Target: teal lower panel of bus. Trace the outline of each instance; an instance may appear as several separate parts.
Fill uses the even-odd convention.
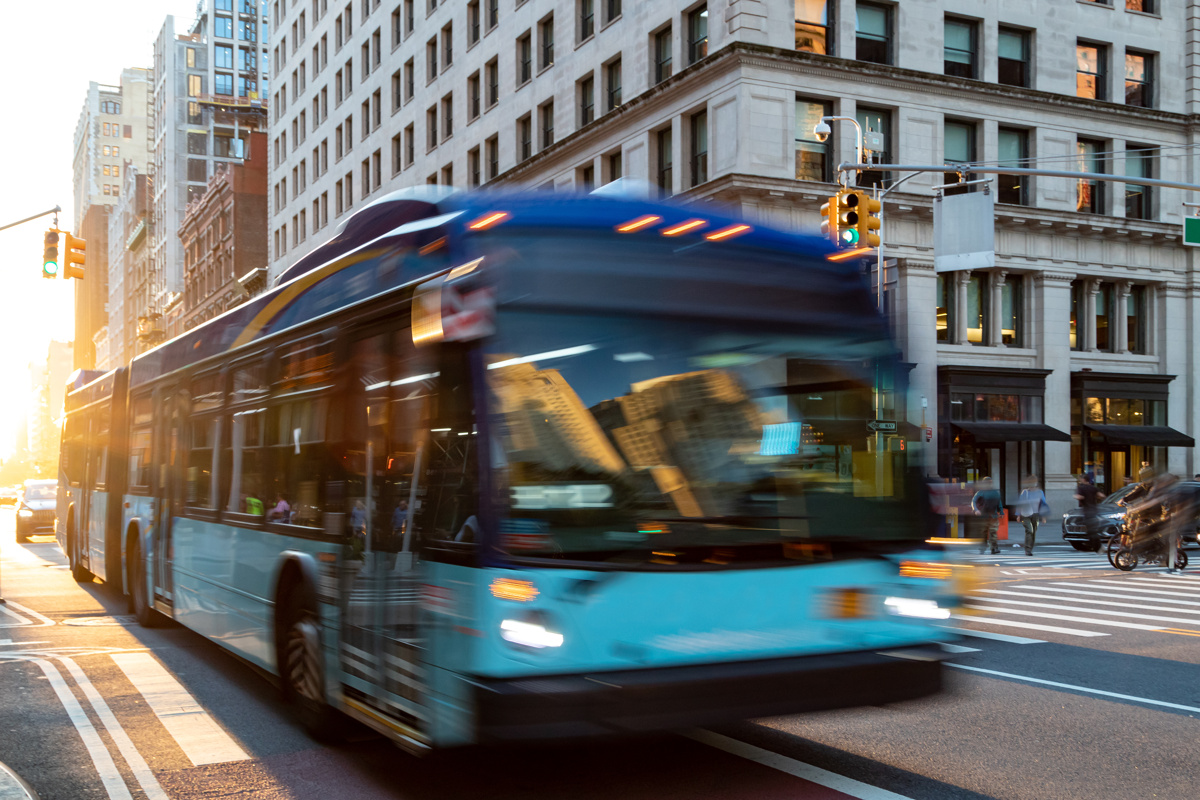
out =
[[[175,518],[173,528],[174,617],[177,621],[224,646],[255,664],[271,671],[275,670],[273,599],[283,552],[289,550],[312,554],[336,549],[333,545],[276,533],[187,518]]]
[[[943,638],[933,626],[956,603],[949,581],[900,577],[896,560],[875,559],[787,565],[776,568],[699,571],[589,571],[573,569],[473,569],[431,564],[430,583],[441,596],[435,604],[426,603],[432,629],[431,658],[439,665],[458,673],[497,678],[739,662],[917,645]]]
[[[91,491],[88,499],[87,518],[83,526],[86,532],[86,538],[89,570],[99,578],[106,581],[110,580],[106,567],[106,544],[105,535],[109,494],[103,491]]]

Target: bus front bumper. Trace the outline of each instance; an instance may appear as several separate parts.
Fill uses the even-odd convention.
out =
[[[937,644],[889,649],[742,662],[558,676],[474,680],[480,741],[533,740],[628,734],[717,724],[736,720],[910,700],[939,692],[942,686],[944,652]]]

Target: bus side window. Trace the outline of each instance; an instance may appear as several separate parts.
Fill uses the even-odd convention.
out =
[[[151,406],[149,397],[138,397],[131,402],[131,426],[132,430],[129,447],[128,468],[128,479],[130,487],[148,487],[150,482],[151,450]]]
[[[263,517],[270,498],[265,495],[265,453],[263,434],[265,408],[254,408],[232,412],[229,445],[225,450],[226,455],[223,461],[228,464],[229,484],[227,511]]]
[[[327,417],[328,402],[327,398],[307,398],[279,405],[271,410],[272,424],[271,445],[275,452],[274,464],[277,488],[270,499],[269,509],[280,508],[277,497],[282,497],[288,509],[275,512],[271,520],[310,527],[322,527],[325,504],[323,475],[326,458],[325,421]]]
[[[213,491],[213,455],[217,439],[218,417],[206,417],[201,419],[193,418],[190,422],[190,442],[188,459],[186,505],[193,507],[210,509],[215,507],[215,499]]]

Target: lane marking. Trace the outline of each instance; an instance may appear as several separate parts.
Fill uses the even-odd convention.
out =
[[[1195,596],[1189,593],[1174,592],[1158,589],[1144,588],[1139,585],[1130,586],[1127,582],[1123,581],[1103,580],[1093,580],[1086,583],[1059,582],[1053,585],[1066,586],[1095,588],[1096,585],[1113,586],[1118,586],[1122,587],[1124,591],[1135,591],[1143,594],[1160,595],[1178,597],[1194,598]]]
[[[154,656],[148,653],[115,653],[110,656],[145,699],[147,703],[193,764],[200,765],[245,760],[251,758],[213,719],[195,699],[166,669]]]
[[[1079,602],[1092,605],[1115,606],[1121,608],[1196,614],[1200,614],[1200,609],[1191,609],[1144,605],[1128,602],[1115,602],[1111,600],[1098,600],[1081,597],[1064,597],[1057,595],[1048,595],[1040,594],[1030,591],[994,590],[981,589],[976,591],[981,594],[1000,594],[1039,599]],[[1096,613],[1116,613],[1096,609]],[[1011,602],[996,598],[995,602]],[[1058,606],[1046,606],[1058,608],[1070,608]],[[1129,599],[1140,599],[1144,600],[1148,598],[1125,598]],[[977,598],[984,600],[991,598]],[[1200,619],[1195,621],[1200,623]]]
[[[972,652],[981,652],[980,648],[975,648],[942,642],[941,646],[945,651],[958,654]]]
[[[1177,589],[1189,596],[1193,596],[1200,595],[1200,584],[1177,577],[1173,578],[1162,578],[1130,577],[1129,582],[1138,584],[1139,589],[1142,585],[1163,586],[1161,587],[1169,586]]]
[[[90,756],[100,778],[111,800],[132,800],[132,796],[110,754],[101,738],[60,672],[51,662],[41,659],[28,659],[40,667],[50,683],[80,736]]]
[[[127,763],[145,794],[148,800],[169,800],[167,793],[163,790],[146,762],[103,698],[81,668],[71,658],[58,658],[69,670],[76,683],[82,690]]]
[[[1028,644],[1045,643],[1045,640],[1041,640],[1010,635],[986,631],[979,631],[953,626],[936,626],[945,630],[954,632],[963,635],[1018,644]]]
[[[1040,608],[1088,613],[1149,621],[1172,622],[1187,624],[1200,624],[1200,620],[1162,616],[1158,615],[1133,613],[1107,610],[1103,609],[1014,600],[1002,598],[980,597],[970,596],[969,599],[984,602]]]
[[[862,800],[911,800],[905,796],[766,750],[710,731],[698,729],[681,733],[685,737],[731,754]]]
[[[945,666],[976,672],[1071,690],[1100,696],[1111,697],[1134,702],[1193,712],[1200,713],[1200,708],[1101,690],[1025,676],[954,663],[947,662]]]
[[[53,626],[55,622],[47,617],[15,601],[10,600],[0,606],[0,611],[17,620],[17,624],[0,624],[0,627],[28,626],[35,627]],[[22,612],[29,616],[23,616],[12,609]],[[35,622],[28,617],[37,618],[40,622]]]
[[[953,615],[953,618],[968,621],[972,621],[984,624],[1005,626],[1044,631],[1076,636],[1091,637],[1106,636],[1111,634],[1045,625],[1021,621],[995,619],[995,618],[972,615]]]
[[[967,607],[989,612],[1029,616],[1047,619],[1053,619],[1099,625],[1111,627],[1118,627],[1139,630],[1156,631],[1161,630],[1162,626],[1155,626],[1108,620],[1101,620],[1090,618],[1008,608],[974,605],[968,605]],[[991,618],[982,618],[987,621]]]
[[[1115,593],[1111,591],[1090,591],[1075,589],[1065,589],[1052,586],[1041,585],[1029,588],[1036,591],[1062,593],[1061,599],[1078,600],[1085,603],[1084,598],[1077,598],[1073,595],[1093,596],[1114,599],[1122,599],[1168,603],[1179,605],[1200,607],[1200,601],[1179,600],[1142,594],[1129,594]],[[1169,610],[1186,611],[1186,609],[1178,608],[1173,608]],[[1129,591],[1140,591],[1134,589]]]

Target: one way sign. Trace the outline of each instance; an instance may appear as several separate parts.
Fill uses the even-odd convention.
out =
[[[896,432],[898,428],[898,422],[891,420],[872,420],[867,422],[868,429],[874,432]]]

